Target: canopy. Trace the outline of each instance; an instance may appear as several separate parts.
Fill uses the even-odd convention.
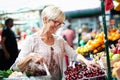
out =
[[[97,16],[102,14],[102,12],[101,8],[95,8],[93,9],[89,9],[81,10],[69,11],[65,12],[67,18],[77,18],[86,17]]]

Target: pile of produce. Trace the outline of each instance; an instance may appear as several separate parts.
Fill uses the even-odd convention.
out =
[[[88,41],[85,46],[81,47],[78,47],[76,50],[76,52],[85,56],[88,55],[89,51],[90,52],[94,54],[99,53],[97,52],[103,51],[105,47],[104,40],[104,33],[102,32],[96,35],[95,36],[93,40],[88,40]],[[120,34],[119,30],[115,29],[111,30],[108,34],[108,39],[109,45],[108,43],[109,47],[111,44],[115,44],[116,43],[119,38],[120,40]]]
[[[120,38],[117,42],[117,44],[114,44],[116,45],[112,47],[110,53],[109,51],[110,60],[116,60],[120,58]]]
[[[76,51],[78,52],[76,53],[79,53],[83,55],[87,55],[89,53],[87,52],[93,51],[93,53],[95,49],[95,52],[99,52],[98,51],[103,49],[104,47],[105,49],[104,42],[104,33],[102,32],[94,37],[96,38],[92,40],[88,40],[88,41],[85,46],[81,47],[78,47]]]
[[[95,68],[91,68],[87,67],[87,65],[85,63],[81,62],[73,62],[71,66],[68,66],[65,72],[64,71],[65,76],[65,80],[105,80],[105,72],[100,68],[93,66]]]
[[[120,34],[119,30],[115,29],[114,29],[110,31],[108,35],[108,40],[111,41],[115,41],[119,39],[120,39]]]

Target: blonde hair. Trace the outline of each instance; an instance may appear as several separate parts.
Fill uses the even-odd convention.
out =
[[[51,5],[53,6],[48,6],[44,9],[43,10],[41,14],[42,19],[44,18],[42,17],[47,17],[47,19],[52,19],[56,20],[61,19],[64,21],[65,19],[65,15],[63,11],[58,7]]]

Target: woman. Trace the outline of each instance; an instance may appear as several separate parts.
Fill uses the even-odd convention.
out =
[[[42,29],[38,32],[34,34],[27,38],[25,43],[19,54],[18,59],[17,57],[15,64],[13,65],[17,67],[17,65],[15,65],[25,58],[28,54],[33,52],[34,53],[40,54],[41,57],[39,57],[39,61],[42,61],[47,64],[47,65],[52,77],[51,80],[60,80],[61,76],[62,77],[64,65],[64,55],[68,55],[70,59],[70,61],[77,59],[79,59],[75,57],[80,57],[78,58],[82,60],[87,64],[89,63],[83,56],[79,55],[77,55],[74,51],[63,38],[55,35],[56,31],[61,27],[65,19],[65,15],[64,14],[58,7],[54,6],[49,6],[47,7],[43,10],[41,14],[42,18]]]

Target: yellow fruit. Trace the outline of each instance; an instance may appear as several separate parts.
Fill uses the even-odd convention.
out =
[[[116,72],[117,68],[113,68],[112,72],[112,76],[115,77],[116,77]]]
[[[98,51],[96,48],[93,52],[93,53],[97,53]]]
[[[120,2],[120,0],[116,0],[114,1]]]
[[[120,62],[115,62],[113,65],[114,68],[118,68],[120,66]]]
[[[116,6],[115,4],[114,8],[116,11],[120,11],[120,2],[115,1],[117,2],[115,2]]]
[[[80,48],[79,46],[76,50],[77,54],[78,53],[80,52]]]

